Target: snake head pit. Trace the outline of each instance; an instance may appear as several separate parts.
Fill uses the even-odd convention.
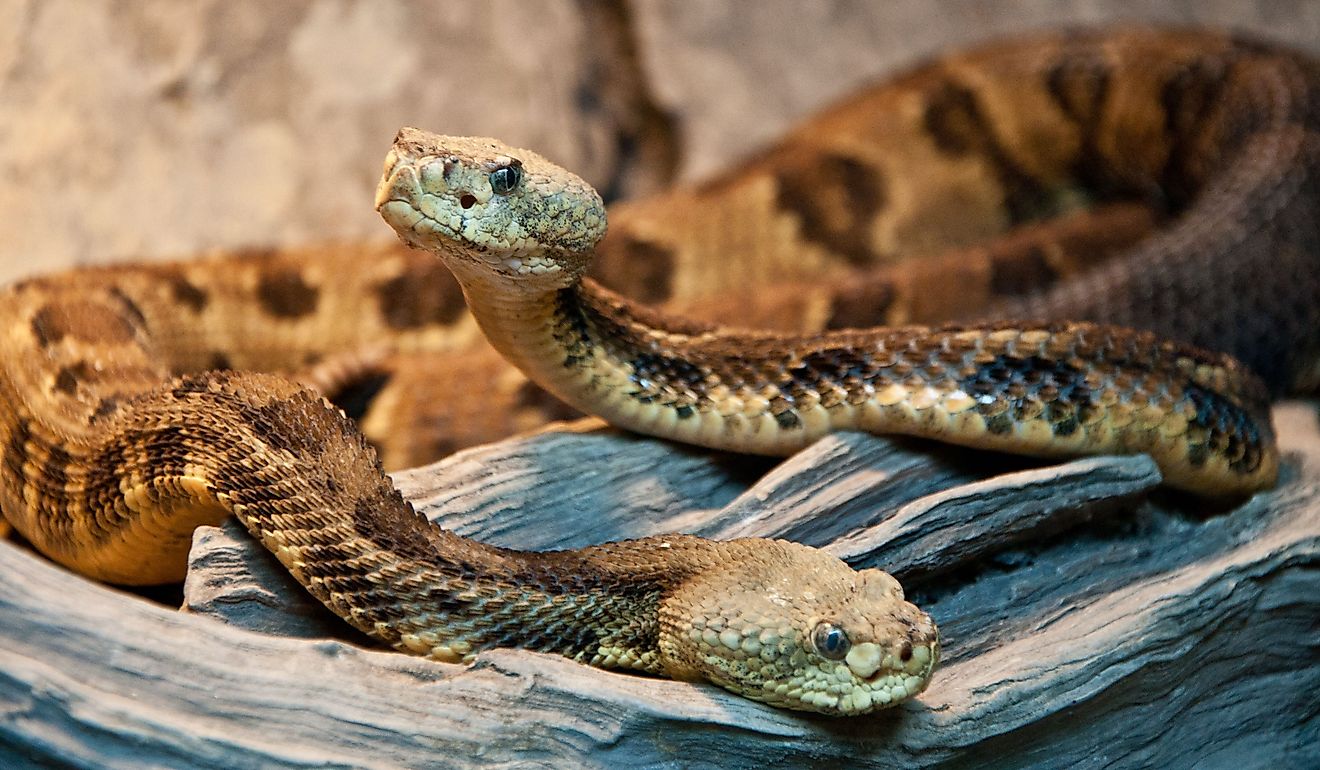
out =
[[[750,541],[726,543],[736,567],[726,563],[690,579],[664,603],[661,613],[661,648],[670,676],[682,679],[707,679],[737,693],[775,706],[839,716],[860,715],[896,704],[924,690],[939,659],[939,633],[931,618],[906,600],[896,579],[877,569],[854,570],[832,554],[785,541]]]
[[[530,151],[510,147],[494,139],[442,136],[406,127],[399,132],[387,157],[376,199],[376,209],[407,244],[437,252],[463,282],[497,280],[538,291],[571,285],[586,268],[607,225],[604,205],[596,191],[582,179]]]

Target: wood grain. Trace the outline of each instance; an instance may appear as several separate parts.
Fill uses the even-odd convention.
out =
[[[740,463],[617,434],[545,434],[476,449],[398,478],[426,511],[475,535],[510,506],[519,514],[491,536],[505,543],[641,534],[685,521],[699,530],[733,511],[771,532],[779,510],[803,527],[811,499],[852,558],[914,575],[909,589],[942,625],[948,660],[920,700],[870,718],[831,720],[778,712],[709,687],[600,672],[549,656],[507,650],[486,654],[469,670],[331,641],[281,638],[230,626],[214,618],[174,612],[75,578],[6,543],[0,550],[0,747],[8,766],[187,767],[459,767],[473,764],[721,767],[844,762],[859,767],[1111,766],[1296,766],[1317,740],[1313,696],[1320,684],[1314,618],[1320,615],[1320,438],[1314,406],[1292,404],[1275,410],[1288,462],[1281,488],[1226,511],[1207,512],[1189,500],[1139,493],[1153,481],[1143,458],[1100,458],[968,482],[971,464],[950,473],[947,457],[877,439],[844,435],[812,448],[739,494],[749,470]],[[946,476],[887,516],[810,489],[845,485],[865,497],[902,475]],[[924,566],[928,547],[940,551],[950,567],[936,572]],[[670,466],[704,477],[685,494]],[[838,457],[869,459],[839,469]]]

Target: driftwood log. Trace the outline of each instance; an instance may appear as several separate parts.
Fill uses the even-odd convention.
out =
[[[831,437],[782,463],[705,453],[609,432],[551,432],[466,451],[433,466],[396,476],[408,496],[436,522],[509,547],[563,547],[679,529],[717,537],[769,534],[825,546],[853,563],[892,570],[936,618],[946,638],[945,661],[930,689],[915,701],[868,718],[833,720],[776,711],[708,687],[597,671],[551,656],[515,651],[491,651],[468,669],[375,650],[310,601],[236,525],[197,533],[183,613],[79,579],[6,542],[0,549],[0,766],[171,767],[753,766],[946,767],[1308,767],[1320,759],[1320,430],[1314,405],[1288,404],[1275,413],[1287,459],[1280,487],[1228,509],[1158,490],[1159,471],[1144,457],[1086,459],[1049,467],[927,444],[849,435]]]

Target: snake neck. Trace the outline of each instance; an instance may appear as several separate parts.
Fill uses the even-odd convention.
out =
[[[750,541],[714,542],[686,535],[659,536],[565,551],[536,552],[505,549],[473,541],[429,523],[394,489],[372,451],[348,420],[305,390],[271,404],[263,418],[266,440],[278,443],[283,432],[299,438],[298,452],[286,459],[294,471],[274,481],[259,474],[234,474],[234,461],[213,474],[224,481],[218,495],[309,592],[358,629],[398,649],[446,662],[470,663],[481,650],[519,648],[557,654],[597,667],[630,670],[679,678],[699,678],[698,667],[672,641],[687,630],[683,618],[701,589],[699,575],[716,571]]]
[[[510,645],[557,652],[591,663],[656,670],[660,599],[682,570],[666,570],[657,550],[638,549],[624,569],[599,550],[556,554],[519,553],[472,542],[428,523],[395,491],[375,452],[349,419],[314,393],[276,375],[225,370],[171,379],[151,342],[149,321],[123,294],[79,284],[32,283],[0,292],[0,322],[9,331],[0,340],[0,511],[38,550],[74,570],[111,583],[144,585],[178,581],[184,573],[193,530],[235,514],[314,596],[358,628],[393,646],[445,660],[464,660],[482,649]],[[610,607],[610,622],[590,623],[583,614],[600,605]],[[561,579],[567,568],[576,579]]]
[[[354,626],[396,648],[446,662],[469,662],[481,651],[496,648],[520,648],[562,655],[593,666],[671,674],[661,650],[663,600],[688,575],[683,564],[713,564],[713,559],[700,557],[714,545],[696,538],[655,538],[570,551],[530,552],[503,549],[469,540],[427,522],[392,488],[367,447],[344,420],[345,460],[366,474],[357,496],[291,515],[243,499],[242,495],[263,496],[269,493],[252,484],[234,490],[235,512],[311,593]],[[318,479],[314,461],[332,469],[325,479],[342,479],[353,475],[332,457],[311,458],[299,475]]]
[[[505,283],[460,275],[469,307],[491,345],[539,385],[577,409],[600,416],[611,423],[634,430],[694,441],[679,428],[679,417],[694,412],[703,395],[697,392],[703,376],[696,364],[680,357],[676,349],[714,327],[665,314],[625,299],[587,277],[568,287],[536,292],[513,290]]]
[[[1278,472],[1266,391],[1257,378],[1231,358],[1163,341],[1148,333],[1086,323],[999,323],[945,328],[903,327],[839,331],[799,336],[715,328],[674,318],[624,299],[589,280],[542,292],[509,291],[505,284],[460,278],[471,309],[492,344],[540,385],[571,405],[627,429],[717,449],[774,455],[790,454],[828,433],[841,430],[913,435],[970,446],[1040,456],[1146,452],[1157,460],[1169,484],[1194,491],[1237,494],[1269,486]]]

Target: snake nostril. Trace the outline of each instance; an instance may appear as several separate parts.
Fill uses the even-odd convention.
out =
[[[906,662],[910,661],[913,655],[913,646],[910,641],[904,640],[900,646],[898,655],[901,661]]]
[[[469,194],[466,194],[460,197],[459,201],[462,208],[467,209],[471,208],[477,201],[473,195]]]

